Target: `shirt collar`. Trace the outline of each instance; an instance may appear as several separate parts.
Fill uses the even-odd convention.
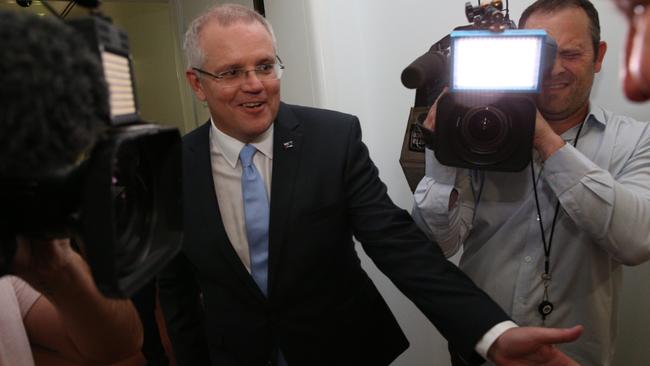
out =
[[[591,123],[596,122],[602,124],[600,125],[605,125],[607,120],[605,113],[605,111],[600,107],[592,103],[590,103],[589,107],[589,111],[587,116],[585,122],[589,122]]]
[[[217,128],[216,127],[212,119],[210,121],[210,140],[211,150],[216,153],[223,155],[225,159],[232,168],[235,168],[239,159],[239,154],[245,143],[242,142],[224,133]],[[269,128],[252,142],[249,143],[257,148],[256,149],[269,159],[272,160],[273,156],[273,124],[271,124]]]
[[[600,125],[604,128],[607,120],[605,110],[598,106],[590,102],[588,113],[585,118],[584,123],[588,127],[594,125]],[[574,139],[577,133],[580,129],[580,124],[577,124],[566,131],[560,136],[567,142],[573,142]],[[583,127],[581,134],[586,133]]]

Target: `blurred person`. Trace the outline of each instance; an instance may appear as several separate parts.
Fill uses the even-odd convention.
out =
[[[281,64],[270,23],[251,9],[236,4],[217,5],[192,21],[186,34],[185,47],[188,58],[187,79],[198,99],[207,103],[212,119],[184,137],[184,206],[185,226],[183,250],[159,276],[160,301],[178,365],[388,365],[408,347],[408,342],[389,308],[362,267],[354,246],[354,236],[377,265],[423,312],[471,365],[486,357],[504,365],[535,364],[576,364],[551,345],[556,342],[573,341],[582,328],[561,329],[517,328],[489,298],[469,281],[414,224],[408,213],[393,205],[362,140],[358,118],[337,112],[285,104],[280,99]]]
[[[648,124],[607,111],[588,101],[595,74],[600,71],[607,47],[600,39],[598,12],[588,0],[538,0],[525,10],[520,20],[520,28],[545,29],[558,43],[556,62],[544,79],[541,92],[537,99],[538,112],[536,120],[532,167],[516,173],[471,170],[442,166],[429,149],[426,154],[426,174],[415,190],[413,216],[417,223],[437,241],[448,257],[463,248],[459,267],[496,301],[518,324],[560,327],[578,323],[586,327],[583,336],[575,342],[557,347],[583,365],[611,365],[617,333],[618,304],[623,265],[637,265],[650,259],[650,239],[647,234],[647,224],[650,220],[650,132]],[[638,73],[626,77],[632,95],[639,95]],[[425,127],[435,130],[435,104],[427,117]]]
[[[614,0],[614,2],[625,16],[628,24],[628,31],[626,43],[624,62],[622,73],[623,79],[623,85],[626,96],[633,101],[645,101],[650,100],[650,1],[646,0]]]
[[[108,117],[108,95],[97,57],[89,51],[82,38],[62,22],[29,14],[3,11],[0,15],[0,48],[4,51],[0,61],[0,181],[3,189],[0,195],[0,209],[9,210],[10,198],[5,183],[20,181],[27,182],[61,174],[74,168],[90,150]],[[135,309],[128,299],[106,299],[97,289],[88,266],[64,233],[21,233],[9,238],[3,230],[0,237],[0,245],[16,245],[15,255],[9,265],[10,275],[0,277],[0,365],[18,366],[39,364],[58,365],[104,365],[136,356],[142,344],[142,328]],[[5,222],[0,222],[0,228],[10,230]],[[0,220],[4,220],[10,213],[5,213]]]

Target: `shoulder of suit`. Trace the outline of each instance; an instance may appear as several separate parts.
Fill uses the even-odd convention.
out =
[[[297,105],[287,104],[283,104],[290,110],[294,113],[299,120],[304,121],[314,120],[331,121],[352,121],[357,120],[356,116],[338,111],[326,109],[311,107]]]
[[[196,141],[207,137],[205,136],[209,136],[210,121],[209,121],[189,132],[183,136],[183,141],[187,143],[190,142]]]

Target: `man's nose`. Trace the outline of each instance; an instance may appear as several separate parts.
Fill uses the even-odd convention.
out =
[[[263,84],[261,80],[258,76],[255,70],[246,70],[243,77],[242,84],[242,88],[246,90],[254,90],[263,89]]]

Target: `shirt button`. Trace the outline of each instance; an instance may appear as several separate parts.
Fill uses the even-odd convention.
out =
[[[524,258],[525,262],[530,263],[532,261],[532,257],[531,256],[527,256]]]

